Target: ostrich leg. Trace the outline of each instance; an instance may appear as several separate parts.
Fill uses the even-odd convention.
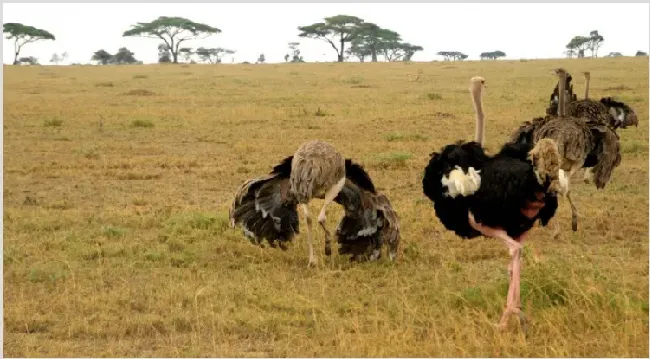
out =
[[[325,227],[326,218],[325,209],[334,199],[342,189],[345,183],[345,177],[343,177],[333,186],[325,193],[324,198],[324,203],[318,217],[318,221],[325,234],[325,254],[329,257],[331,254],[331,234],[329,230]]]
[[[307,226],[308,242],[309,254],[309,258],[308,267],[313,267],[317,265],[315,258],[313,248],[313,241],[312,224],[312,220],[309,209],[307,203],[303,203],[302,206],[306,221]]]
[[[508,267],[510,273],[511,273],[508,292],[507,296],[506,307],[498,324],[499,329],[503,330],[507,325],[508,316],[512,314],[518,314],[522,327],[526,328],[526,322],[525,317],[520,308],[520,284],[521,262],[521,243],[513,239],[502,229],[488,227],[477,223],[473,215],[470,211],[468,215],[470,224],[473,228],[480,232],[487,237],[498,238],[503,240],[508,248],[511,256],[511,262]],[[522,240],[526,233],[518,238]]]

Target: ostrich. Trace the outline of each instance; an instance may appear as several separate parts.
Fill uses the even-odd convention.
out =
[[[638,127],[638,119],[636,114],[633,109],[623,102],[616,101],[609,97],[605,97],[598,101],[589,99],[590,72],[587,71],[582,73],[585,78],[585,98],[579,101],[573,92],[573,87],[571,83],[571,75],[567,73],[565,87],[568,97],[573,100],[566,102],[566,115],[574,117],[584,117],[607,124],[615,130],[619,128],[625,128],[633,125]],[[550,104],[546,111],[547,115],[558,115],[558,97],[557,97],[559,81],[551,95]]]
[[[333,201],[345,206],[345,214],[339,224],[337,231],[337,239],[340,243],[339,254],[351,254],[353,260],[364,258],[374,260],[380,257],[381,244],[389,244],[391,260],[395,259],[399,242],[399,221],[386,196],[377,192],[369,176],[361,166],[342,156],[331,144],[316,140],[303,143],[294,154],[282,160],[280,164],[275,166],[269,175],[248,180],[243,183],[236,192],[229,215],[231,227],[241,223],[245,235],[260,244],[265,238],[273,248],[278,244],[282,250],[286,250],[286,243],[291,241],[295,235],[299,233],[299,222],[297,208],[301,204],[307,225],[309,254],[308,266],[316,266],[316,260],[314,255],[312,233],[312,218],[307,204],[314,198],[325,199],[318,217],[318,221],[325,234],[325,255],[331,255],[331,234],[325,225],[326,218],[325,209]]]
[[[566,102],[561,97],[558,102],[559,115],[548,115],[543,118],[536,118],[525,123],[513,132],[510,139],[511,143],[535,143],[543,139],[553,139],[558,145],[559,152],[562,158],[562,176],[567,179],[566,186],[561,194],[567,198],[571,207],[572,219],[572,230],[577,232],[577,208],[573,202],[568,184],[569,181],[578,170],[584,167],[593,167],[594,182],[599,189],[603,188],[609,180],[614,168],[620,164],[620,148],[616,132],[605,123],[597,119],[566,115]],[[554,71],[558,78],[559,94],[566,93],[564,87],[567,82],[568,74],[564,69],[559,68]],[[556,225],[556,236],[559,229]],[[564,176],[564,172],[569,174]]]
[[[520,308],[520,298],[519,291],[522,242],[538,219],[544,227],[554,215],[557,208],[557,193],[564,183],[559,173],[560,159],[557,146],[551,138],[540,141],[533,147],[531,142],[505,144],[495,156],[488,156],[482,147],[484,134],[484,116],[481,101],[481,93],[485,82],[482,77],[473,77],[470,81],[470,89],[476,115],[475,141],[469,142],[460,141],[443,147],[441,151],[432,153],[422,181],[423,192],[433,202],[436,215],[446,228],[462,238],[469,239],[482,235],[503,240],[508,248],[512,259],[508,267],[510,275],[506,307],[497,326],[504,329],[511,314],[519,314],[520,322],[525,326],[525,318]]]

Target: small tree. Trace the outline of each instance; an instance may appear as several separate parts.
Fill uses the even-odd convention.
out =
[[[301,53],[300,49],[297,47],[301,44],[298,42],[291,42],[289,43],[288,43],[291,54],[286,54],[285,57],[285,61],[288,61],[291,57],[291,62],[304,62],[302,56],[300,55]]]
[[[15,55],[13,64],[16,65],[20,63],[19,58],[20,51],[24,45],[41,40],[55,40],[55,36],[48,31],[19,23],[5,23],[3,26],[3,33],[9,34],[5,37],[8,39],[14,39],[14,53]]]
[[[480,54],[480,56],[481,60],[486,59],[496,60],[501,57],[505,57],[506,55],[505,53],[499,50],[495,51],[489,52],[484,52]]]
[[[117,64],[134,64],[140,62],[134,57],[134,53],[124,47],[121,47],[116,54],[112,56],[111,62]]]
[[[353,40],[358,35],[358,25],[364,22],[364,20],[355,16],[343,15],[339,15],[331,17],[325,17],[325,22],[315,23],[311,25],[297,27],[300,32],[298,36],[307,38],[318,39],[328,42],[337,53],[337,58],[338,62],[344,62],[345,47],[345,43]],[[339,47],[334,43],[338,43]]]
[[[200,60],[204,62],[215,63],[222,63],[222,57],[227,54],[234,54],[236,51],[222,48],[207,48],[201,47],[196,50],[196,54],[200,59]]]
[[[636,52],[635,56],[647,56],[649,55],[645,52],[639,50],[639,51]]]
[[[588,47],[590,43],[591,39],[587,37],[581,36],[574,36],[571,40],[566,46],[567,49],[572,49],[570,50],[577,51],[578,58],[583,58],[584,56],[584,52]]]
[[[467,58],[469,56],[459,51],[441,51],[437,53],[437,55],[442,56],[443,56],[445,61],[457,60],[461,61]]]
[[[201,23],[197,23],[182,17],[170,17],[162,16],[148,23],[139,23],[123,33],[123,36],[137,36],[162,39],[167,47],[171,55],[173,63],[178,63],[178,56],[181,44],[187,40],[203,39],[214,34],[221,33],[220,29]]]
[[[400,61],[410,61],[415,52],[424,50],[421,46],[419,46],[395,41],[393,42],[385,42],[380,45],[380,50],[387,61],[391,62]]]
[[[623,56],[622,53],[618,52],[610,52],[609,54],[604,57],[619,57]]]
[[[112,62],[114,56],[106,51],[107,50],[102,49],[97,51],[92,55],[91,60],[96,62],[101,65],[106,65]]]
[[[166,43],[162,43],[158,45],[158,62],[161,63],[169,63],[172,61],[171,58],[171,51],[170,53],[169,48]]]
[[[49,62],[54,64],[57,65],[60,63],[65,61],[68,57],[68,56],[67,52],[65,52],[60,55],[56,53],[53,54]]]
[[[256,62],[257,63],[263,64],[265,62],[265,58],[264,54],[260,54]]]
[[[184,62],[188,63],[192,60],[191,59],[194,54],[192,48],[186,48],[188,47],[179,49],[179,53],[183,58]]]
[[[18,59],[18,63],[16,64],[23,65],[25,64],[30,65],[38,65],[39,63],[37,58],[32,56],[28,56],[30,57],[22,57]]]

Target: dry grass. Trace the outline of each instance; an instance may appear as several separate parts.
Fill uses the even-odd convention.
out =
[[[531,356],[648,357],[648,59],[644,58],[446,63],[223,65],[74,67],[4,67],[4,356],[247,356],[484,356]],[[630,102],[640,116],[640,127],[621,131],[623,162],[604,191],[577,181],[574,188],[581,216],[580,231],[571,234],[569,205],[563,201],[557,218],[565,232],[555,241],[549,229],[536,229],[527,245],[522,278],[523,306],[533,324],[528,339],[516,330],[499,334],[493,327],[505,302],[507,251],[499,241],[484,239],[462,241],[443,229],[421,191],[421,176],[430,152],[454,140],[471,137],[474,128],[468,85],[470,76],[484,75],[488,85],[484,99],[487,118],[487,147],[493,152],[519,122],[542,114],[555,82],[548,72],[560,64],[576,75],[587,69],[592,73],[592,96],[613,95]],[[403,242],[398,263],[349,264],[346,258],[324,256],[322,232],[316,236],[320,268],[308,271],[304,232],[288,251],[256,248],[226,222],[232,192],[247,178],[267,173],[276,162],[293,152],[301,142],[316,138],[326,140],[365,165],[379,188],[387,193],[402,219]],[[331,205],[327,222],[333,230],[342,209]],[[582,92],[581,76],[576,76],[574,90]],[[419,72],[419,81],[408,80]],[[311,208],[317,214],[319,200]]]

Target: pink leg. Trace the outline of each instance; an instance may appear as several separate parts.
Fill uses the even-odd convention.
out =
[[[525,329],[525,319],[520,309],[520,284],[521,262],[521,250],[522,246],[520,242],[513,239],[502,229],[497,229],[484,226],[475,222],[473,214],[471,212],[468,214],[470,225],[485,236],[502,239],[507,246],[512,259],[508,267],[509,274],[509,287],[507,296],[506,307],[501,317],[498,327],[503,330],[507,325],[508,316],[512,314],[519,314],[520,320]],[[516,239],[522,241],[529,234],[526,232]]]

